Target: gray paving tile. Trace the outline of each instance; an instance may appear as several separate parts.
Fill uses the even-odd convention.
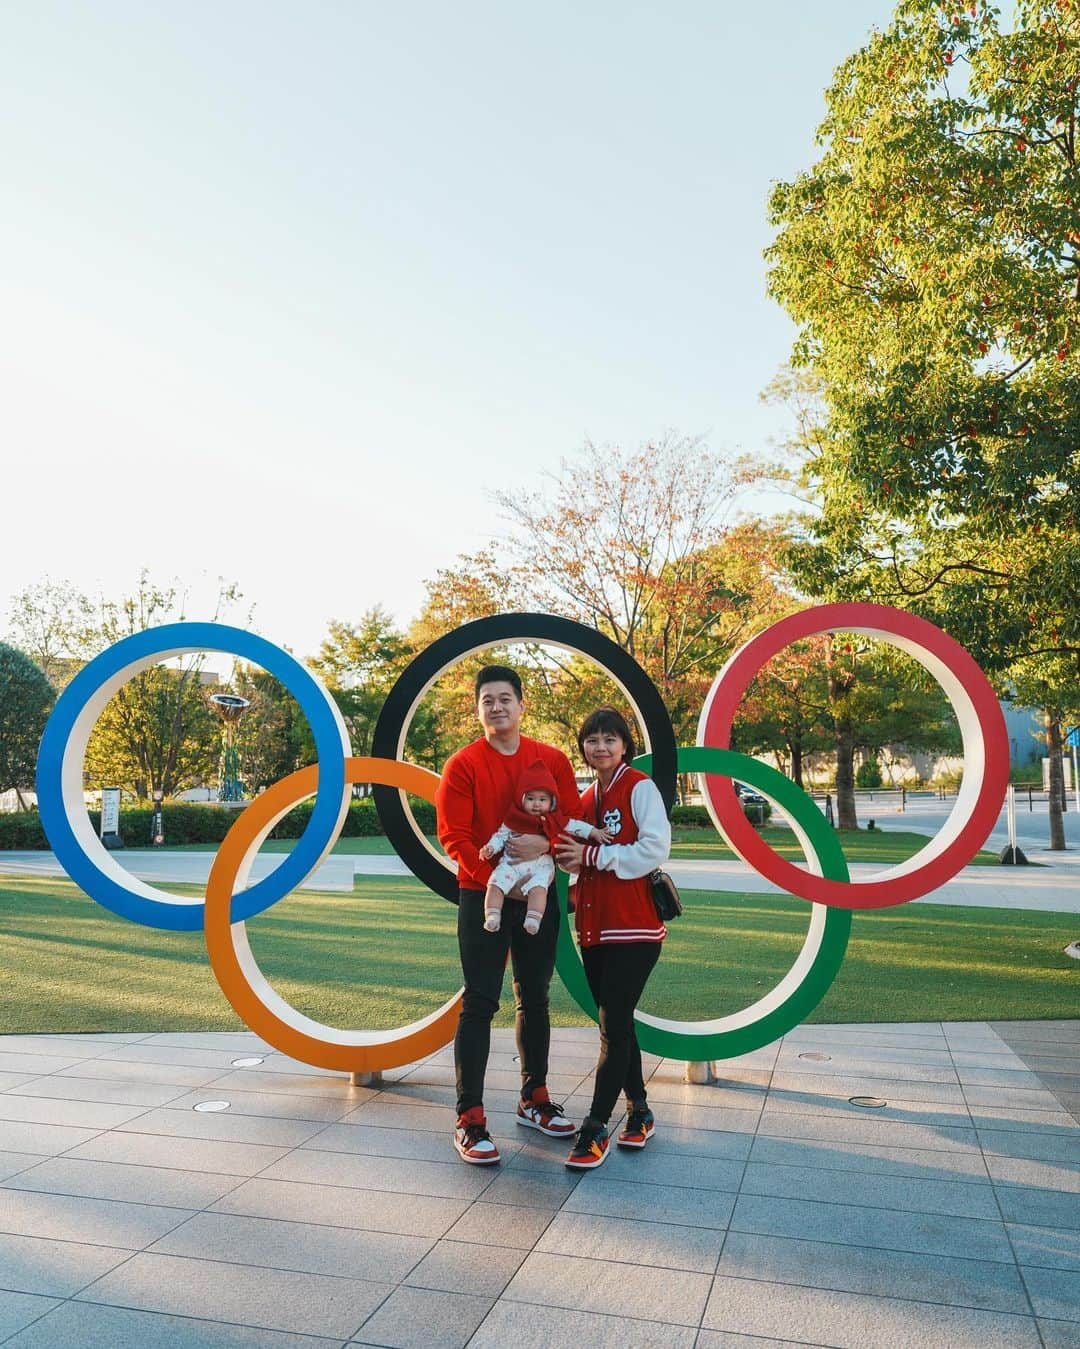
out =
[[[41,1159],[40,1155],[10,1152],[2,1152],[0,1156],[0,1181],[16,1175],[40,1163]]]
[[[227,1098],[230,1090],[263,1092],[332,1098],[353,1107],[372,1095],[369,1088],[351,1088],[347,1079],[340,1076],[321,1076],[312,1074],[271,1072],[260,1069],[242,1069],[215,1076],[208,1076],[189,1085],[196,1087],[213,1081],[215,1095],[220,1094]]]
[[[1039,1076],[1029,1070],[980,1067],[957,1067],[956,1075],[963,1086],[998,1087],[1013,1089],[1040,1089],[1042,1085]]]
[[[594,1254],[613,1261],[630,1264],[646,1261],[651,1267],[684,1270],[712,1275],[726,1236],[723,1230],[653,1222],[646,1223],[584,1213],[561,1212],[556,1215],[536,1246],[537,1251],[579,1257],[583,1254]]]
[[[976,1150],[935,1152],[925,1149],[895,1148],[884,1145],[862,1144],[832,1144],[822,1141],[759,1137],[753,1143],[749,1160],[768,1166],[818,1167],[824,1170],[902,1176],[930,1179],[964,1179],[989,1184],[989,1179],[981,1154]]]
[[[369,1345],[388,1346],[392,1349],[463,1349],[491,1308],[493,1302],[489,1298],[417,1288],[401,1287],[394,1291],[386,1301],[364,1325],[354,1343]]]
[[[1067,1230],[1008,1223],[1007,1227],[1019,1264],[1050,1268],[1080,1271],[1080,1230]]]
[[[777,1072],[773,1077],[770,1089],[770,1102],[775,1103],[787,1093],[811,1093],[824,1097],[839,1097],[845,1100],[851,1096],[869,1094],[889,1099],[902,1099],[909,1102],[920,1102],[963,1105],[965,1101],[964,1091],[956,1080],[941,1082],[923,1082],[901,1081],[880,1074],[869,1080],[865,1075],[835,1075]]]
[[[1035,1160],[1060,1162],[1075,1167],[1080,1167],[1080,1129],[1070,1133],[1052,1134],[1029,1132],[1019,1134],[1015,1131],[993,1130],[978,1130],[980,1142],[985,1153]]]
[[[856,1105],[846,1096],[827,1096],[813,1092],[788,1092],[770,1095],[763,1119],[779,1114],[792,1113],[826,1115],[839,1118],[857,1118],[904,1122],[931,1126],[970,1127],[968,1108],[963,1102],[936,1102],[912,1101],[900,1096],[886,1095],[876,1086],[870,1094],[888,1102],[885,1107],[871,1110]],[[869,1093],[851,1093],[857,1096]]]
[[[1002,1156],[995,1154],[984,1154],[988,1170],[992,1180],[999,1187],[1014,1185],[1036,1188],[1052,1189],[1069,1195],[1080,1195],[1080,1166],[1073,1166],[1059,1162],[1046,1162],[1035,1160]]]
[[[1029,1109],[1054,1112],[1060,1110],[1060,1104],[1055,1096],[1044,1088],[1017,1088],[968,1085],[963,1090],[970,1109],[991,1110],[999,1108]]]
[[[61,1297],[68,1297],[128,1258],[131,1251],[103,1246],[4,1234],[0,1238],[0,1288],[16,1291]]]
[[[747,1195],[739,1195],[731,1220],[732,1230],[837,1243],[855,1247],[885,1249],[1014,1263],[1003,1223],[986,1220],[904,1212],[869,1207]]]
[[[850,1065],[866,1063],[895,1070],[898,1077],[904,1078],[912,1068],[931,1067],[949,1069],[952,1063],[950,1051],[943,1043],[941,1048],[923,1049],[908,1047],[892,1047],[881,1045],[837,1045],[823,1040],[817,1045],[784,1043],[776,1060],[776,1068],[786,1070],[799,1067],[808,1062],[814,1062],[814,1071],[834,1071],[829,1065]],[[832,1059],[826,1064],[800,1058],[801,1053],[820,1051],[830,1053]]]
[[[4,1184],[7,1188],[190,1209],[199,1209],[219,1198],[238,1184],[238,1178],[233,1176],[81,1160],[59,1157],[45,1160],[35,1159],[36,1165],[9,1178]]]
[[[234,1056],[242,1054],[270,1054],[278,1052],[272,1046],[251,1031],[222,1032],[181,1032],[172,1031],[149,1034],[142,1042],[148,1044],[181,1048],[191,1048],[223,1051],[234,1050]]]
[[[701,1330],[695,1343],[695,1349],[829,1349],[823,1345],[811,1345],[804,1341],[798,1342],[767,1337],[749,1336],[712,1330]]]
[[[785,1035],[783,1043],[785,1048],[821,1047],[825,1050],[855,1046],[871,1050],[878,1048],[929,1050],[939,1053],[947,1052],[950,1043],[941,1031],[908,1032],[898,1028],[893,1031],[868,1031],[859,1026],[846,1030],[838,1028],[822,1034],[816,1026],[803,1024]],[[979,1043],[997,1043],[1004,1052],[1007,1047],[995,1037],[993,1041],[980,1040]]]
[[[443,1133],[449,1138],[453,1128],[454,1116],[450,1110],[422,1104],[383,1101],[382,1096],[377,1096],[348,1114],[342,1122],[373,1128],[413,1129]],[[487,1109],[488,1126],[494,1136],[513,1135],[517,1130],[515,1115],[508,1112],[498,1112]]]
[[[505,1349],[509,1345],[524,1349],[629,1349],[694,1349],[695,1328],[666,1325],[651,1321],[543,1306],[500,1301],[493,1308],[469,1344],[469,1349]],[[743,1342],[737,1349],[754,1349],[750,1342]]]
[[[501,1249],[445,1239],[438,1242],[407,1277],[407,1285],[436,1290],[465,1293],[490,1299],[497,1298],[515,1273],[525,1256],[525,1252],[515,1248]]]
[[[433,1239],[312,1224],[209,1212],[198,1214],[150,1247],[151,1253],[173,1255],[322,1274],[345,1274],[358,1279],[395,1283],[403,1280],[431,1248]]]
[[[658,1103],[655,1111],[661,1128],[666,1129],[673,1127],[683,1129],[732,1132],[744,1134],[754,1134],[761,1112],[758,1106],[742,1109],[680,1104],[669,1102]],[[583,1097],[567,1101],[567,1107],[574,1109],[574,1118],[581,1118],[587,1112],[590,1102],[589,1098]]]
[[[169,1084],[138,1083],[92,1078],[50,1076],[30,1079],[12,1091],[12,1095],[48,1098],[71,1101],[108,1103],[119,1105],[140,1106],[147,1109],[164,1104],[185,1094],[185,1088]]]
[[[4,1339],[37,1319],[57,1305],[56,1300],[47,1297],[0,1290],[0,1339]]]
[[[833,1171],[818,1168],[778,1167],[751,1162],[747,1166],[741,1189],[742,1194],[771,1196],[823,1202],[841,1201],[846,1204],[871,1206],[876,1208],[974,1218],[997,1219],[999,1212],[991,1186],[966,1181],[889,1176],[848,1171],[840,1185]]]
[[[510,1170],[501,1171],[483,1193],[484,1202],[494,1204],[505,1204],[551,1210],[559,1209],[578,1185],[579,1178],[564,1169],[562,1174],[535,1173]]]
[[[744,1168],[743,1161],[664,1153],[648,1148],[640,1151],[619,1149],[613,1145],[603,1169],[603,1177],[608,1180],[622,1180],[636,1184],[680,1186],[696,1189],[710,1189],[737,1192]]]
[[[973,1128],[935,1126],[931,1127],[869,1118],[830,1118],[825,1116],[776,1113],[763,1117],[758,1130],[759,1136],[817,1139],[845,1144],[884,1144],[888,1146],[937,1150],[977,1150],[976,1134]]]
[[[1073,1194],[1065,1194],[1053,1189],[1049,1190],[1008,1185],[1002,1185],[996,1192],[1004,1219],[1008,1222],[1073,1230],[1080,1229],[1080,1196]]]
[[[749,1132],[720,1131],[681,1127],[661,1117],[657,1122],[657,1129],[646,1151],[682,1156],[699,1156],[714,1157],[732,1160],[745,1160],[749,1154],[753,1140],[753,1134]]]
[[[972,1122],[978,1131],[996,1130],[1021,1133],[1041,1133],[1063,1135],[1080,1140],[1080,1125],[1072,1115],[1064,1111],[1039,1111],[1027,1109],[996,1108],[991,1110],[976,1107],[971,1110]]]
[[[120,1162],[129,1164],[211,1172],[241,1176],[255,1174],[285,1155],[286,1149],[253,1144],[141,1134],[133,1132],[111,1132],[99,1135],[91,1141],[71,1150],[69,1155],[78,1159]]]
[[[500,1204],[489,1204],[479,1201],[469,1207],[447,1232],[447,1237],[457,1241],[493,1246],[504,1246],[517,1250],[529,1250],[535,1245],[555,1216],[552,1210]]]
[[[150,1345],[161,1345],[173,1349],[340,1349],[341,1339],[295,1335],[206,1320],[170,1316],[121,1308],[69,1302],[58,1307],[8,1342],[15,1349],[103,1349],[145,1349]]]
[[[988,1343],[999,1349],[1042,1349],[1033,1318],[1025,1316],[928,1304],[923,1302],[814,1289],[747,1279],[717,1277],[703,1323],[706,1327],[740,1333],[823,1343],[841,1349],[865,1349],[869,1345],[901,1345],[909,1349],[985,1349]]]
[[[250,1326],[346,1339],[387,1294],[390,1284],[187,1258],[140,1253],[78,1295],[76,1299],[182,1316],[198,1316]]]
[[[26,1122],[0,1121],[0,1151],[34,1154],[41,1156],[52,1156],[93,1139],[99,1131],[94,1129]]]
[[[367,1129],[347,1124],[331,1124],[301,1145],[301,1151],[333,1152],[385,1158],[409,1158],[432,1162],[444,1162],[457,1157],[452,1148],[450,1131],[445,1129],[438,1131],[406,1129]],[[516,1137],[500,1138],[499,1147],[504,1163],[510,1160],[525,1143],[528,1137],[522,1129]],[[558,1159],[561,1165],[563,1158],[561,1154]]]
[[[1027,1298],[1017,1269],[1012,1264],[884,1250],[862,1249],[808,1240],[781,1238],[731,1231],[727,1236],[717,1275],[880,1296],[888,1296],[1029,1315]]]
[[[677,1325],[697,1327],[709,1295],[710,1279],[708,1275],[680,1270],[659,1269],[595,1259],[544,1253],[534,1251],[528,1255],[504,1294],[506,1300],[624,1316],[627,1309],[628,1287],[632,1286],[634,1304],[650,1313],[650,1318]]]
[[[0,1071],[11,1073],[29,1075],[44,1075],[64,1070],[79,1064],[83,1061],[81,1056],[69,1053],[65,1054],[51,1054],[6,1052],[0,1048]]]
[[[314,1184],[351,1187],[366,1191],[385,1191],[402,1195],[425,1195],[473,1200],[491,1186],[495,1178],[490,1167],[465,1166],[458,1160],[438,1162],[303,1150],[296,1150],[264,1170],[264,1179]]]
[[[117,1043],[98,1037],[75,1035],[55,1035],[26,1033],[0,1036],[0,1052],[4,1052],[63,1057],[93,1057],[116,1048]]]
[[[33,1073],[0,1072],[0,1092],[16,1088],[23,1084],[33,1081],[40,1075]]]
[[[4,1188],[0,1208],[0,1230],[12,1234],[138,1250],[159,1238],[190,1216],[191,1212],[183,1209]]]
[[[103,1130],[116,1127],[145,1113],[144,1107],[63,1099],[47,1098],[7,1093],[0,1095],[0,1121],[12,1123],[26,1123],[71,1126],[87,1130]]]
[[[1050,1319],[1080,1322],[1080,1270],[1065,1270],[1023,1266],[1022,1273],[1036,1316]]]
[[[184,1086],[191,1088],[201,1086],[221,1076],[221,1070],[173,1065],[96,1059],[75,1062],[59,1071],[59,1076]]]
[[[721,1082],[714,1085],[703,1085],[658,1081],[654,1078],[648,1085],[648,1097],[655,1110],[657,1104],[703,1105],[709,1108],[747,1110],[758,1109],[764,1104],[766,1093],[764,1086],[745,1084],[726,1085]]]
[[[191,1110],[199,1103],[213,1099],[229,1099],[230,1105],[229,1114],[274,1119],[289,1119],[328,1124],[340,1119],[363,1100],[375,1095],[374,1091],[363,1088],[351,1088],[356,1100],[346,1100],[340,1092],[338,1097],[304,1096],[292,1093],[238,1090],[233,1087],[223,1091],[216,1083],[210,1087],[191,1092],[185,1091],[169,1100],[167,1109],[180,1111]]]
[[[564,1211],[602,1215],[640,1221],[651,1221],[722,1230],[727,1227],[734,1203],[734,1194],[715,1190],[695,1191],[680,1187],[630,1184],[624,1181],[608,1180],[598,1175],[589,1175],[563,1205]]]
[[[136,1044],[113,1046],[100,1056],[101,1061],[217,1069],[220,1074],[228,1071],[233,1065],[232,1060],[242,1055],[250,1055],[254,1052],[250,1046],[242,1050],[228,1049],[209,1050],[196,1048],[175,1047],[152,1042],[141,1042]]]
[[[1075,1321],[1057,1321],[1039,1318],[1037,1323],[1046,1349],[1080,1349],[1080,1328]]]
[[[396,1195],[345,1188],[256,1179],[245,1182],[213,1205],[213,1211],[408,1235],[441,1237],[456,1223],[468,1206],[468,1201],[412,1195],[405,1203]]]
[[[293,1148],[317,1134],[324,1126],[319,1122],[273,1117],[269,1118],[235,1113],[231,1110],[210,1113],[162,1108],[140,1114],[128,1123],[117,1126],[117,1131],[159,1136],[261,1144],[272,1147]]]
[[[820,1062],[793,1057],[778,1064],[777,1074],[795,1073],[825,1079],[854,1077],[863,1082],[878,1079],[911,1083],[936,1084],[956,1086],[959,1080],[955,1069],[950,1066],[905,1064],[894,1062],[883,1062],[872,1056],[847,1056],[826,1062]]]

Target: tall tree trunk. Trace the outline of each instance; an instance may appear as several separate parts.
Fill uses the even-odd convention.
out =
[[[836,784],[838,829],[854,829],[858,828],[854,790],[854,771],[855,737],[853,723],[848,716],[837,718],[836,727],[836,749],[837,763]]]
[[[1065,808],[1065,794],[1061,724],[1060,716],[1053,712],[1047,712],[1047,742],[1049,761],[1049,800],[1050,850],[1064,850],[1066,846],[1063,816]]]
[[[793,782],[801,788],[803,784],[803,752],[801,740],[797,738],[789,743],[790,755],[791,777]]]

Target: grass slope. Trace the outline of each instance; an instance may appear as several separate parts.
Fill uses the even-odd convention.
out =
[[[89,900],[70,882],[0,878],[0,930],[4,955],[0,976],[0,1032],[233,1029],[239,1025],[209,969],[201,934],[165,932],[125,922]],[[1064,1018],[1077,1016],[1080,970],[1062,948],[1080,934],[1080,919],[1067,915],[919,904],[855,915],[847,960],[811,1021],[873,1021]],[[327,1024],[386,1027],[433,1011],[457,985],[456,911],[409,879],[365,878],[355,896],[294,894],[248,924],[253,950],[275,987],[287,1000]],[[785,897],[693,892],[670,937],[644,1002],[645,1010],[690,1019],[728,1013],[761,997],[789,969],[805,935],[807,905]],[[551,990],[554,1024],[581,1024],[584,1019],[556,978]],[[496,1025],[512,1024],[509,982]]]

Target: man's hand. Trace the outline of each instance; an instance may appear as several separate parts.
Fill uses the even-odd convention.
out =
[[[556,859],[561,867],[571,875],[576,875],[581,871],[585,844],[564,833],[556,843],[555,852]]]
[[[506,856],[513,862],[531,862],[550,851],[550,846],[546,837],[540,835],[524,834],[512,834],[506,846]]]

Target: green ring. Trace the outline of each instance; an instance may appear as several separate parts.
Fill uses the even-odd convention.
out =
[[[643,1051],[670,1058],[697,1061],[736,1057],[773,1042],[800,1023],[818,1004],[834,980],[844,958],[852,920],[850,910],[813,903],[810,929],[796,963],[773,990],[748,1008],[712,1022],[677,1022],[636,1012],[638,1042]],[[849,880],[848,866],[836,835],[810,797],[782,773],[760,761],[728,749],[697,746],[678,749],[678,771],[708,773],[735,778],[756,788],[775,806],[787,812],[806,855],[814,855],[825,878],[841,881]],[[567,912],[568,878],[560,869],[557,874],[557,891],[564,920],[560,925],[556,962],[560,977],[578,1006],[596,1022],[597,1010],[586,979]],[[641,755],[633,763],[645,772],[651,771],[651,755]],[[782,992],[788,980],[794,980],[794,987]],[[801,962],[808,967],[796,977]]]

